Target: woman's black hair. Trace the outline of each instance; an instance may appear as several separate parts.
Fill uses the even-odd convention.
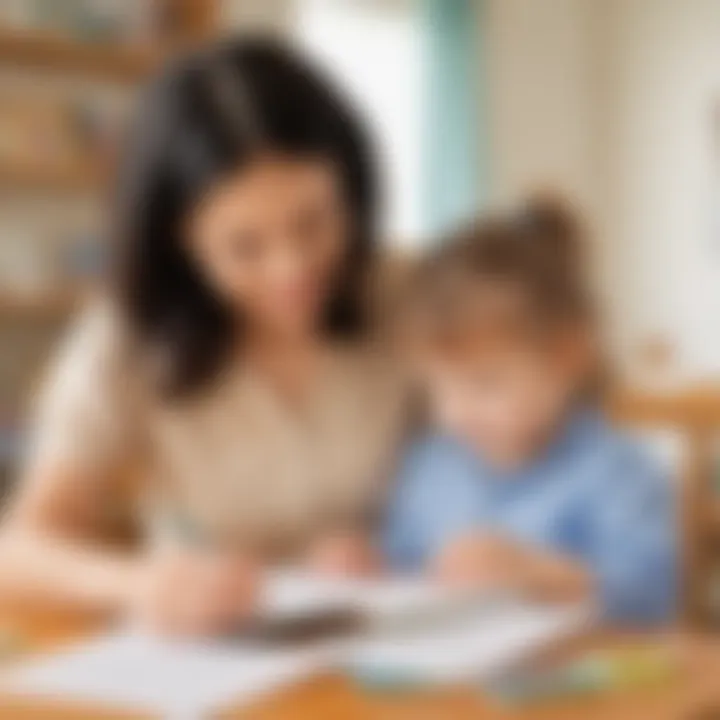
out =
[[[119,173],[117,230],[120,255],[118,285],[120,306],[141,346],[162,359],[164,390],[171,396],[187,395],[204,386],[218,374],[237,338],[238,320],[208,286],[185,251],[181,237],[183,223],[192,207],[214,183],[243,166],[264,150],[328,159],[337,166],[352,213],[352,229],[347,252],[323,319],[326,332],[336,336],[355,337],[365,329],[364,291],[373,253],[375,229],[375,182],[373,162],[364,131],[352,108],[320,73],[287,47],[274,40],[248,39],[222,42],[177,61],[150,86],[141,102]]]

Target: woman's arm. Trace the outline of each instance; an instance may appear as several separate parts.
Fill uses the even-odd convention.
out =
[[[23,488],[0,534],[0,599],[5,602],[49,606],[64,606],[83,611],[130,615],[138,622],[155,630],[177,635],[211,634],[234,628],[251,614],[255,607],[260,578],[257,565],[251,557],[231,551],[178,549],[161,553],[122,551],[103,544],[90,515],[83,508],[90,496],[78,492],[78,477],[71,474],[50,470],[34,478]]]
[[[130,589],[136,586],[142,560],[130,551],[111,550],[103,536],[96,508],[102,507],[101,498],[93,497],[99,484],[85,481],[58,467],[50,467],[32,476],[28,476],[21,486],[0,531],[0,598],[14,602],[37,602],[68,605],[94,611],[116,611],[128,606]]]
[[[69,603],[93,609],[113,610],[122,605],[138,561],[130,554],[111,550],[107,545],[107,511],[114,502],[125,464],[139,460],[139,417],[135,379],[129,361],[127,334],[115,308],[106,300],[87,308],[68,335],[43,382],[36,403],[27,465],[0,528],[0,598],[7,598]]]
[[[117,549],[108,543],[108,521],[126,494],[121,491],[128,468],[141,462],[143,415],[134,385],[135,375],[126,362],[118,327],[105,314],[94,312],[83,319],[65,347],[41,395],[29,467],[0,529],[0,602],[66,605],[83,610],[128,613],[147,623],[173,633],[208,633],[242,618],[253,605],[257,586],[257,573],[253,559],[231,552],[180,548],[160,554],[148,550]]]

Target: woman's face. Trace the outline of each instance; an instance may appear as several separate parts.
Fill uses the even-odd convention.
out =
[[[200,204],[190,221],[188,230],[189,248],[207,281],[248,321],[251,330],[272,336],[293,337],[306,335],[315,331],[346,249],[348,226],[348,210],[338,173],[331,163],[321,160],[268,157],[259,160],[212,190]]]

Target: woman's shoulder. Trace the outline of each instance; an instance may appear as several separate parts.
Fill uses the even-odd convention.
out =
[[[138,377],[138,351],[128,324],[116,302],[108,295],[98,295],[88,300],[72,321],[55,357],[54,370],[50,377],[84,377],[87,381],[101,378],[108,382],[117,376],[126,380]]]
[[[89,297],[80,308],[71,324],[69,338],[82,338],[85,342],[96,345],[111,346],[119,348],[128,344],[129,338],[129,328],[117,301],[108,294],[103,293]]]

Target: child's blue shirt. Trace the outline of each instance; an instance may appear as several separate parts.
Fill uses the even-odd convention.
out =
[[[677,590],[677,544],[679,536],[675,494],[671,482],[630,439],[611,428],[595,413],[578,413],[545,452],[529,466],[514,472],[496,471],[461,442],[445,436],[433,435],[415,444],[408,453],[389,508],[384,545],[390,561],[397,569],[416,570],[458,534],[476,530],[498,532],[531,546],[553,550],[577,558],[594,574],[600,594],[599,600],[606,619],[617,622],[660,622],[674,616]]]

